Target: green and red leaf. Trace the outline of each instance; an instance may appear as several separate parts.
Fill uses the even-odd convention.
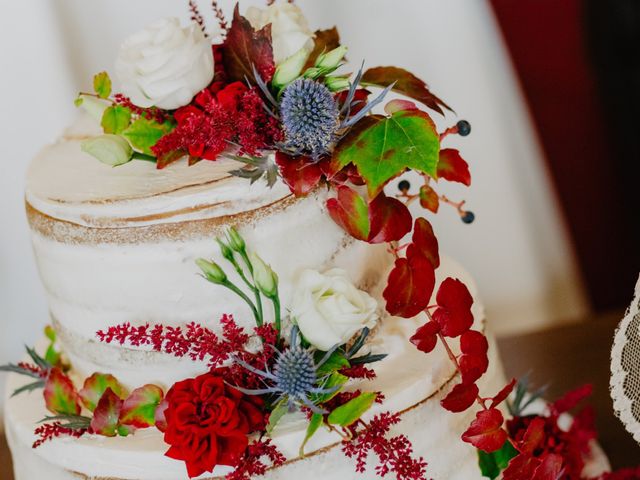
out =
[[[410,258],[401,258],[397,259],[388,279],[388,283],[383,293],[386,304],[386,311],[392,315],[411,319],[427,307],[435,286],[435,272],[432,264],[425,256],[415,255]]]
[[[53,367],[50,371],[45,383],[44,394],[45,403],[48,410],[59,415],[79,415],[81,411],[80,400],[77,392],[70,378],[58,367]]]
[[[420,255],[427,258],[432,264],[435,270],[439,267],[440,263],[438,241],[433,231],[433,229],[429,221],[421,217],[415,221],[412,238],[412,242],[407,249],[407,257],[411,257],[416,255]]]
[[[473,315],[471,311],[471,307],[473,303],[473,298],[465,285],[460,280],[449,277],[443,281],[439,288],[436,297],[436,301],[439,307],[433,312],[433,317],[441,326],[443,336],[456,337],[470,329],[473,323]]]
[[[275,70],[270,23],[256,32],[248,20],[239,13],[239,6],[236,5],[233,20],[225,41],[222,47],[223,61],[228,82],[239,81],[244,82],[248,79],[255,84],[254,68],[267,84],[271,79]]]
[[[313,162],[308,156],[291,156],[278,151],[275,156],[275,161],[279,168],[280,174],[286,184],[294,195],[298,197],[305,196],[316,188],[322,179],[323,173],[321,166],[319,162]]]
[[[93,411],[95,410],[101,397],[102,397],[105,391],[110,388],[113,392],[121,398],[126,397],[126,392],[124,388],[113,375],[109,374],[95,373],[85,380],[83,387],[79,392],[79,396],[82,403],[88,410]]]
[[[440,145],[439,136],[433,122],[427,113],[416,109],[395,111],[391,116],[371,115],[361,119],[337,147],[334,154],[341,167],[353,163],[366,183],[370,198],[377,196],[388,182],[409,169],[432,176],[436,179]]]
[[[364,73],[362,79],[362,84],[382,87],[386,87],[394,83],[393,91],[397,92],[420,102],[438,113],[443,114],[443,107],[451,111],[452,109],[430,91],[426,83],[407,70],[392,66],[371,68]]]
[[[462,440],[485,452],[490,453],[499,450],[507,439],[507,433],[502,427],[504,420],[502,413],[496,409],[490,409],[486,410],[480,410],[476,415],[476,417],[467,430],[462,434]]]
[[[127,397],[122,406],[119,420],[122,425],[129,425],[138,428],[145,428],[155,425],[155,419],[156,411],[165,396],[162,389],[155,385],[149,384],[136,389]]]
[[[462,383],[455,386],[451,391],[441,402],[442,407],[451,412],[457,413],[465,411],[473,405],[479,393],[479,389],[475,383],[466,384]]]
[[[354,238],[365,241],[369,238],[370,228],[369,213],[367,203],[364,199],[353,190],[347,187],[343,186],[337,189],[337,198],[330,198],[327,202],[327,208],[332,219]]]
[[[424,208],[433,212],[433,213],[437,213],[439,209],[439,196],[435,190],[431,186],[424,184],[420,189],[419,193],[419,197],[420,205]]]
[[[340,46],[340,37],[337,28],[334,26],[333,28],[324,30],[318,30],[315,32],[314,43],[314,47],[302,71],[314,66],[317,59],[321,54],[331,51]]]
[[[119,432],[119,419],[123,401],[111,388],[107,388],[101,397],[93,413],[93,417],[91,421],[91,430],[96,434],[111,437],[116,436]]]
[[[443,178],[449,181],[461,183],[469,187],[471,183],[471,177],[468,164],[460,155],[459,150],[448,148],[440,150],[437,172],[439,178]]]

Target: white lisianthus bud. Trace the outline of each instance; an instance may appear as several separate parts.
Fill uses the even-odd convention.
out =
[[[121,136],[110,134],[105,134],[99,136],[86,139],[81,144],[81,150],[93,156],[103,163],[112,166],[116,166],[121,165],[130,161],[133,153],[133,149],[127,140]]]
[[[271,29],[274,59],[277,66],[302,48],[311,53],[314,46],[314,34],[309,27],[308,23],[300,8],[294,4],[283,2],[276,2],[264,9],[256,7],[250,7],[246,12],[245,16],[255,29],[260,29],[271,23]]]
[[[229,241],[229,245],[234,251],[241,252],[245,250],[246,244],[243,238],[239,233],[234,227],[230,227],[227,232],[227,236]]]
[[[348,89],[350,87],[350,83],[348,79],[344,77],[325,77],[325,85],[333,92],[337,92]]]
[[[348,48],[344,46],[340,46],[326,53],[320,55],[315,62],[315,66],[319,68],[326,69],[333,69],[337,68],[345,56]]]
[[[250,253],[250,260],[253,270],[253,278],[256,285],[267,298],[276,298],[278,291],[278,278],[274,271],[255,253]]]
[[[207,280],[213,283],[217,284],[221,284],[227,281],[227,277],[223,270],[215,263],[202,258],[196,260],[197,266],[201,269]]]
[[[323,274],[313,270],[307,270],[303,271],[297,282],[290,308],[292,317],[297,324],[305,339],[320,350],[327,351],[336,345],[346,344],[356,333],[365,327],[374,328],[378,318],[376,301],[367,293],[356,288],[349,280],[345,271],[340,269],[332,269]]]
[[[172,110],[188,104],[196,94],[210,83],[214,75],[214,63],[211,42],[195,24],[182,28],[177,18],[168,18],[156,22],[130,37],[123,43],[116,61],[116,73],[121,84],[121,90],[138,107],[149,107],[154,106],[164,109]]]
[[[310,52],[305,49],[301,49],[291,56],[278,66],[272,79],[272,82],[274,86],[279,88],[287,85],[299,77],[309,57]]]

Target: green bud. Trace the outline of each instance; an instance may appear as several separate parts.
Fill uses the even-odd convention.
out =
[[[320,55],[317,59],[315,63],[315,67],[322,69],[332,69],[337,68],[343,59],[347,51],[347,47],[343,46],[340,46],[326,53]]]
[[[230,261],[233,261],[234,257],[232,249],[225,243],[219,238],[215,239],[219,245],[222,256],[226,259]]]
[[[109,103],[104,100],[96,98],[91,96],[79,95],[75,102],[76,106],[80,106],[93,118],[98,122],[101,122],[105,110],[109,107]]]
[[[202,258],[196,259],[196,263],[203,273],[208,281],[217,284],[222,284],[227,281],[227,277],[223,270],[215,263]]]
[[[269,298],[273,298],[277,296],[278,290],[278,278],[269,265],[268,265],[255,253],[250,253],[250,259],[253,270],[253,278],[256,285],[265,296]]]
[[[345,90],[350,87],[350,83],[348,79],[344,77],[325,77],[325,85],[333,92],[337,92]]]
[[[282,88],[292,82],[300,76],[303,68],[307,61],[310,54],[309,50],[305,48],[302,48],[289,57],[278,66],[272,79],[272,84],[278,88]]]
[[[233,227],[230,227],[227,232],[227,235],[231,249],[238,252],[242,252],[246,249],[246,244],[244,240],[237,230]]]
[[[303,76],[306,78],[312,79],[316,79],[326,73],[326,70],[321,68],[314,67],[310,67],[304,72]]]
[[[94,137],[84,140],[81,144],[81,150],[93,156],[103,163],[113,166],[121,165],[130,161],[133,153],[133,149],[127,140],[121,136],[110,134],[105,134],[100,136]]]

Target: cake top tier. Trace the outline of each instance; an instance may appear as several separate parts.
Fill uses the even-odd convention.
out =
[[[221,158],[214,162],[203,161],[189,167],[185,158],[160,171],[153,162],[135,161],[116,167],[102,164],[81,150],[81,141],[99,131],[98,126],[91,118],[83,117],[64,133],[58,142],[43,149],[31,164],[27,175],[26,200],[35,209],[54,218],[93,227],[139,226],[180,220],[218,217],[238,214],[273,204],[290,195],[287,187],[279,181],[272,189],[263,182],[253,183],[230,174],[231,170],[238,169],[240,164],[235,161]]]

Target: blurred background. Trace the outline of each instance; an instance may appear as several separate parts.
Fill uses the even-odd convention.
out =
[[[364,59],[368,66],[395,64],[414,71],[458,113],[438,122],[445,127],[463,118],[471,122],[472,135],[446,142],[460,150],[471,166],[473,183],[470,189],[451,187],[444,192],[453,199],[464,199],[477,218],[471,226],[464,225],[453,210],[443,209],[433,222],[443,250],[460,261],[475,277],[493,330],[502,338],[578,321],[601,312],[618,311],[630,302],[640,265],[638,180],[640,137],[636,132],[640,95],[640,57],[637,53],[640,21],[640,4],[634,0],[402,0],[298,0],[314,29],[337,25],[354,63]],[[25,0],[0,3],[0,44],[2,108],[0,123],[3,168],[0,177],[0,363],[20,357],[23,343],[33,343],[47,320],[47,308],[32,256],[23,203],[24,174],[29,161],[41,146],[55,139],[76,114],[72,101],[79,90],[88,89],[94,72],[112,69],[118,46],[125,37],[160,17],[177,16],[188,22],[186,0],[104,0]],[[233,1],[221,0],[220,4],[230,15]],[[243,8],[264,2],[242,0]],[[214,21],[203,0],[202,9]]]

